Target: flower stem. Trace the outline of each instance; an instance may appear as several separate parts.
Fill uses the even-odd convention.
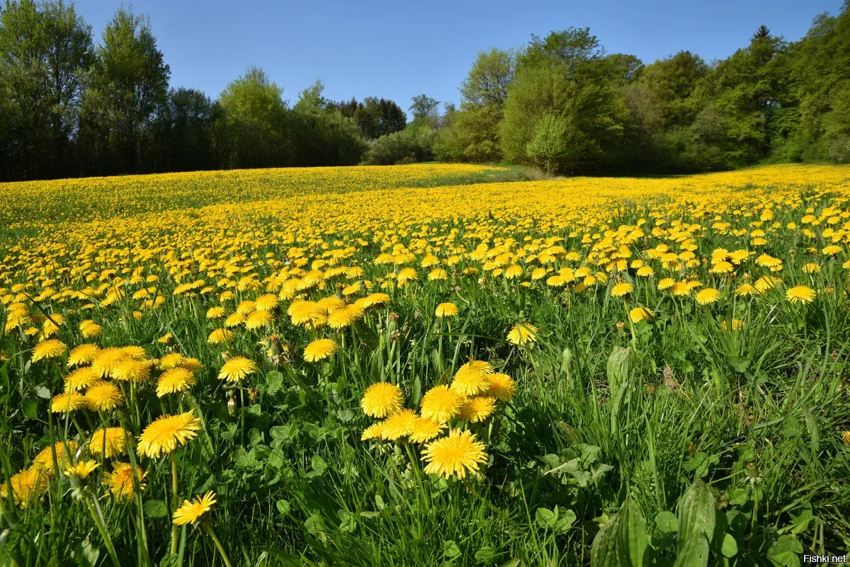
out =
[[[202,525],[204,530],[212,539],[216,547],[224,562],[226,567],[232,567],[229,559],[220,541],[216,535],[212,527],[209,523],[205,522]]]
[[[178,484],[178,480],[176,451],[170,452],[171,461],[173,504],[173,511],[176,511],[179,506]],[[177,553],[177,544],[178,526],[172,523],[171,540],[170,552],[172,555]]]

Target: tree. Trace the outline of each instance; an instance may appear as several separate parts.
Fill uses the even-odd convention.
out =
[[[499,136],[499,125],[503,117],[504,105],[508,95],[508,89],[513,78],[515,58],[513,52],[495,49],[484,52],[479,52],[466,78],[461,86],[461,108],[452,121],[453,133],[442,136],[444,147],[449,147],[450,140],[453,150],[463,159],[475,162],[496,161],[502,158]]]
[[[423,121],[431,123],[436,123],[438,116],[438,111],[440,102],[424,94],[420,94],[412,97],[412,103],[409,109],[414,117],[414,121]]]
[[[170,171],[196,171],[220,167],[216,146],[216,123],[223,119],[223,109],[202,92],[194,89],[180,88],[170,90],[165,103],[158,108],[150,130],[152,138],[148,142],[151,146],[144,167],[145,171],[163,172]]]
[[[290,118],[291,126],[289,133],[294,153],[293,164],[303,166],[352,165],[359,162],[365,150],[365,145],[356,124],[355,117],[345,117],[340,110],[323,96],[324,84],[318,79],[312,86],[302,92],[293,108]]]
[[[605,58],[605,53],[598,41],[587,29],[571,29],[551,33],[543,39],[533,35],[530,45],[518,55],[515,74],[509,88],[500,130],[501,147],[506,158],[519,163],[532,161],[528,153],[529,144],[536,135],[538,122],[548,115],[559,118],[565,126],[558,132],[563,132],[568,153],[559,164],[559,169],[571,173],[590,173],[618,166],[625,143],[630,113],[622,93],[617,86],[612,66]]]
[[[791,59],[789,65],[799,98],[799,134],[803,144],[803,158],[822,159],[829,157],[831,147],[835,151],[850,144],[850,121],[847,116],[848,100],[850,96],[850,76],[846,73],[850,66],[850,1],[846,1],[838,16],[818,15],[806,36],[790,49]]]
[[[257,67],[249,67],[245,74],[227,85],[219,97],[219,101],[225,113],[228,135],[231,140],[231,148],[227,160],[228,167],[246,168],[251,167],[271,167],[291,164],[290,153],[286,137],[287,107],[282,97],[284,89],[271,81],[263,70]]]
[[[85,71],[93,62],[93,48],[90,28],[76,13],[73,7],[60,1],[37,4],[30,0],[9,2],[0,14],[0,93],[5,103],[3,110],[6,136],[4,166],[0,166],[0,178],[36,178],[70,174],[73,163],[71,153]]]
[[[370,140],[402,130],[406,125],[407,121],[405,113],[394,101],[372,97],[367,97],[363,102],[359,104],[353,116],[363,136]]]
[[[544,167],[549,174],[558,169],[560,162],[569,155],[566,141],[568,136],[568,125],[564,119],[548,113],[536,124],[532,138],[527,147],[527,154],[535,164]]]
[[[462,105],[479,107],[492,106],[499,108],[503,106],[508,94],[508,87],[513,77],[514,67],[514,56],[512,52],[494,48],[487,51],[479,52],[467,76],[460,87]]]
[[[148,18],[134,15],[129,9],[120,8],[103,31],[102,43],[97,49],[97,60],[83,100],[82,128],[87,128],[91,137],[106,138],[91,142],[98,147],[97,154],[109,150],[111,161],[108,170],[116,173],[139,172],[142,161],[142,142],[157,108],[166,101],[170,70],[157,46]]]

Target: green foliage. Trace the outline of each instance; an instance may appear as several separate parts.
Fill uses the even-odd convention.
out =
[[[38,4],[31,0],[8,2],[0,11],[0,153],[0,180],[22,178],[35,171],[47,176],[72,175],[76,156],[70,139],[78,124],[80,103],[87,71],[94,64],[94,51],[90,28],[75,11],[73,5],[58,3]]]
[[[70,5],[58,0],[9,0],[0,18],[0,180],[217,168],[379,163],[428,160],[536,164],[560,174],[683,173],[729,169],[765,162],[828,161],[846,164],[850,159],[850,77],[850,4],[845,3],[838,14],[817,16],[805,38],[790,43],[761,25],[747,44],[727,58],[709,65],[697,54],[684,51],[646,65],[633,55],[607,52],[589,29],[573,28],[532,37],[528,45],[516,50],[492,49],[478,53],[460,87],[461,101],[456,112],[449,102],[441,117],[440,102],[424,94],[413,96],[410,109],[418,134],[382,139],[407,127],[406,114],[395,102],[380,98],[334,102],[322,98],[320,83],[306,89],[291,108],[282,98],[282,90],[255,68],[232,83],[245,104],[235,104],[227,89],[215,102],[189,89],[168,90],[170,72],[147,19],[121,7],[109,22],[96,48],[89,27]],[[266,107],[251,107],[250,98],[263,101]],[[246,85],[251,81],[259,85],[252,95]]]
[[[438,134],[436,130],[423,126],[410,125],[406,130],[383,136],[371,142],[364,158],[364,163],[368,165],[390,165],[428,161],[434,158],[434,145]]]
[[[232,151],[228,155],[228,166],[237,168],[258,167],[268,167],[278,164],[287,159],[289,154],[285,136],[287,116],[287,107],[282,97],[283,88],[271,81],[263,70],[256,67],[250,67],[244,75],[229,84],[220,95],[220,103],[225,112],[227,137],[231,142]]]
[[[141,170],[143,137],[155,108],[166,101],[170,70],[157,46],[148,19],[134,14],[131,10],[121,8],[107,24],[103,32],[102,43],[96,50],[97,58],[82,100],[82,115],[80,125],[80,137],[101,148],[107,148],[113,172],[137,172]],[[86,160],[94,163],[105,158],[100,151],[87,156]]]
[[[614,166],[620,157],[618,153],[624,143],[630,115],[623,96],[616,86],[615,76],[621,81],[623,69],[613,60],[605,57],[597,38],[586,29],[571,29],[561,32],[553,32],[544,39],[533,37],[531,44],[518,58],[517,69],[509,89],[501,129],[502,150],[509,160],[520,162],[538,161],[559,172],[571,174],[599,172],[608,164]],[[538,157],[534,158],[528,153],[533,148]],[[545,119],[545,125],[539,128],[538,124]],[[560,141],[556,143],[553,136],[559,137]]]
[[[535,126],[532,138],[527,144],[526,153],[533,163],[546,169],[547,173],[551,173],[560,169],[562,164],[568,157],[570,153],[568,146],[568,126],[565,120],[550,114],[543,117]]]

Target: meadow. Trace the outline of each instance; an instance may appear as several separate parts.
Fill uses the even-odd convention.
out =
[[[1,184],[0,195],[0,565],[145,565],[149,566],[393,565],[800,566],[804,554],[843,554],[850,550],[850,315],[850,167],[781,165],[726,173],[658,178],[580,178],[521,181],[515,168],[424,164],[401,166],[227,171]]]

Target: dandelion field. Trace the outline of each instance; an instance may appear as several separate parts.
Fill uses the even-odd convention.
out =
[[[850,267],[850,167],[776,166],[726,173],[653,179],[585,178],[517,181],[509,169],[459,164],[237,171],[0,184],[0,514],[0,565],[631,565],[800,565],[804,554],[845,554],[850,547],[850,326],[848,286]]]

